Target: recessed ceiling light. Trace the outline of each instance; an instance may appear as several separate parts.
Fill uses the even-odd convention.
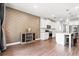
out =
[[[79,9],[79,6],[76,6],[75,8],[76,10]]]
[[[55,17],[54,13],[53,15],[52,13],[52,17]]]
[[[32,7],[36,8],[39,6],[35,5]]]

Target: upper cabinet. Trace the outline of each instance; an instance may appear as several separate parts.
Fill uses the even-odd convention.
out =
[[[50,19],[45,19],[41,18],[40,21],[40,28],[45,28],[46,29],[48,24],[49,25],[50,25],[52,30],[54,27],[55,29],[55,23],[49,20]]]

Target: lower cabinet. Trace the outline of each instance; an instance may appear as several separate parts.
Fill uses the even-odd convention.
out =
[[[40,33],[40,39],[43,40],[47,40],[49,37],[49,33],[47,32],[42,32],[44,33]]]
[[[21,35],[21,43],[33,42],[31,41],[35,40],[35,33],[25,33]]]

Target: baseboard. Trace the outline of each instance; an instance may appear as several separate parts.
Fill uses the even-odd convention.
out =
[[[10,46],[14,45],[21,44],[21,42],[16,42],[12,43],[6,44],[6,46]],[[38,39],[34,39],[36,40],[40,40],[40,38],[36,38]]]
[[[16,42],[12,43],[6,44],[6,46],[10,46],[14,45],[21,44],[21,42]]]
[[[34,39],[37,40],[42,40],[40,38],[36,38],[38,39]]]

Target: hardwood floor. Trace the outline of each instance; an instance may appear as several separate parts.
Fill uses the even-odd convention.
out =
[[[11,46],[7,48],[7,50],[2,53],[1,52],[1,56],[79,56],[79,40],[77,46],[73,47],[72,46],[71,52],[68,47],[56,44],[55,40],[53,39],[49,39],[45,41],[40,41],[38,40],[32,43],[28,44],[21,45]]]

